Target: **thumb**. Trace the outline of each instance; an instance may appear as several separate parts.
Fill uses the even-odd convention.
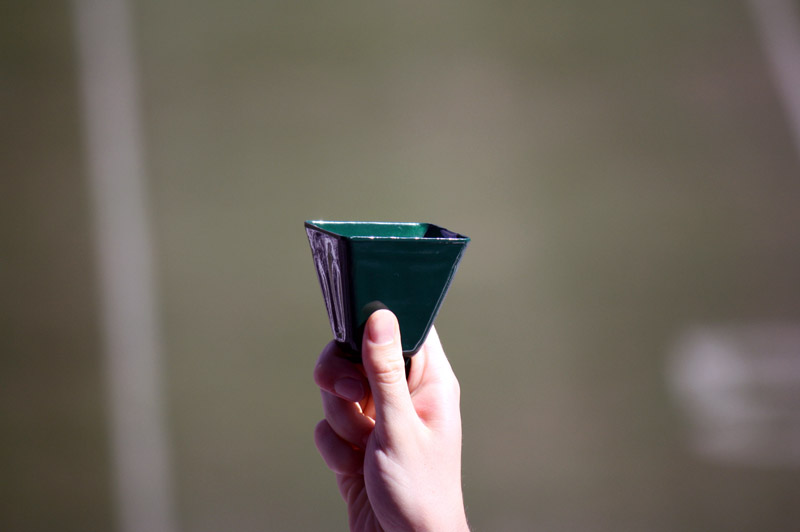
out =
[[[376,414],[376,423],[391,431],[392,427],[402,428],[414,411],[407,383],[398,321],[391,311],[384,309],[374,312],[367,321],[362,344],[362,360],[371,390]]]

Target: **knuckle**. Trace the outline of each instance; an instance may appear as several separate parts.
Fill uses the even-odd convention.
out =
[[[374,378],[376,383],[384,385],[394,385],[405,381],[405,366],[402,359],[397,360],[386,360],[374,366]]]
[[[453,377],[450,385],[451,389],[451,393],[454,398],[459,399],[461,394],[461,389],[460,384],[458,380],[454,375]]]
[[[323,385],[326,381],[326,365],[324,361],[320,360],[315,366],[313,372],[313,378],[315,382],[319,385]]]

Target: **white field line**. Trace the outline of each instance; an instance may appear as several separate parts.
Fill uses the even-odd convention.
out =
[[[800,11],[794,0],[747,0],[754,19],[758,35],[768,60],[769,70],[787,115],[787,119],[798,158],[800,158]]]
[[[137,76],[130,17],[125,0],[73,0],[87,166],[100,287],[101,323],[104,337],[115,512],[119,532],[172,532],[176,531],[168,439],[166,430],[162,389],[161,351],[157,302],[153,270],[153,245],[151,240],[141,140],[140,112],[138,107]]]

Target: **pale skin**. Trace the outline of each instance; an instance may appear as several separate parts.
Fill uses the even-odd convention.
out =
[[[432,329],[420,351],[413,357],[410,374],[406,380],[398,322],[389,310],[379,310],[371,315],[365,328],[362,350],[363,366],[347,360],[333,341],[323,350],[314,371],[314,378],[321,390],[325,418],[315,428],[315,443],[326,464],[335,474],[339,490],[346,503],[351,532],[433,531],[468,532],[461,486],[461,424],[459,404],[460,392],[458,382],[445,355],[435,329]]]

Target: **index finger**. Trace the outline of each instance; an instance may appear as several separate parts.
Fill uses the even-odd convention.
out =
[[[314,381],[322,389],[349,401],[356,402],[365,397],[368,385],[362,366],[346,358],[345,354],[338,346],[335,341],[331,341],[322,351],[313,372]],[[360,382],[363,393],[362,397],[357,398],[353,397],[353,385]],[[337,392],[337,382],[339,390]]]

